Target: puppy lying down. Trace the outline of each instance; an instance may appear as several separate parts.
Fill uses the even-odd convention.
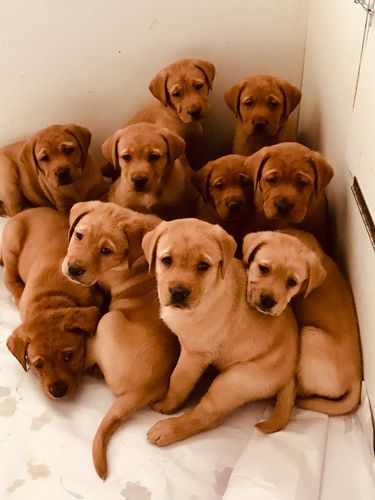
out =
[[[250,401],[276,396],[278,401],[270,420],[256,424],[260,430],[267,433],[282,429],[288,422],[295,398],[294,374],[297,357],[297,327],[292,311],[288,308],[278,317],[265,316],[247,304],[245,295],[246,287],[246,274],[240,261],[233,259],[236,247],[235,240],[219,226],[195,219],[185,219],[162,223],[144,237],[142,245],[150,267],[155,266],[161,317],[178,337],[181,345],[181,354],[171,377],[169,388],[164,398],[154,404],[153,408],[162,413],[172,413],[183,404],[200,376],[209,364],[214,364],[221,372],[196,407],[180,416],[159,421],[148,432],[149,441],[160,446],[167,445],[217,426],[234,409]]]

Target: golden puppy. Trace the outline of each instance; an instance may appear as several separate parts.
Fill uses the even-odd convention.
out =
[[[142,237],[148,231],[156,226],[160,221],[157,217],[150,215],[143,215],[110,203],[97,202],[77,203],[71,210],[70,219],[71,224],[69,249],[62,267],[64,273],[72,280],[86,286],[96,283],[110,292],[111,298],[110,311],[100,320],[96,335],[88,347],[88,366],[96,363],[103,374],[106,382],[117,398],[100,424],[93,443],[93,457],[96,471],[103,480],[107,474],[106,448],[111,436],[123,421],[128,418],[139,408],[160,398],[166,392],[170,375],[176,362],[178,354],[177,340],[160,318],[155,279],[149,275],[141,246]]]
[[[118,205],[146,213],[154,213],[165,219],[184,217],[195,214],[195,207],[198,196],[191,183],[191,177],[192,171],[184,156],[185,144],[183,139],[168,129],[150,123],[138,123],[119,130],[103,143],[102,150],[104,157],[121,171],[120,178],[115,181],[109,192],[108,199]]]
[[[288,423],[295,397],[294,373],[297,356],[297,326],[290,308],[277,318],[267,317],[249,306],[245,300],[246,274],[240,261],[233,259],[236,246],[235,240],[219,226],[194,219],[186,219],[162,223],[144,237],[142,245],[150,267],[155,263],[161,317],[180,340],[181,353],[165,397],[154,405],[154,409],[163,413],[171,413],[185,401],[200,376],[209,364],[213,364],[221,371],[197,406],[183,415],[158,422],[148,431],[148,439],[161,447],[217,426],[231,411],[247,402],[277,395],[276,407],[269,421],[256,424],[260,430],[267,433],[282,429]]]
[[[66,125],[54,125],[41,130],[29,139],[6,146],[0,149],[0,174],[2,181],[0,187],[0,202],[3,212],[7,215],[12,216],[29,207],[47,206],[55,208],[61,212],[67,212],[75,202],[99,197],[107,191],[107,186],[103,179],[100,168],[88,152],[91,139],[91,134],[86,128],[71,124]]]
[[[255,188],[255,198],[256,216],[254,220],[254,227],[258,230],[297,227],[314,234],[323,246],[326,246],[328,237],[327,232],[327,209],[324,189],[333,177],[333,169],[320,154],[300,144],[294,143],[285,143],[264,148],[247,159],[246,164]]]
[[[201,158],[204,153],[204,145],[202,141],[203,130],[201,120],[209,114],[208,94],[212,89],[212,85],[215,75],[215,66],[210,62],[197,59],[181,59],[160,70],[149,84],[149,89],[156,100],[149,106],[138,113],[124,125],[128,125],[145,121],[150,123],[154,123],[170,129],[184,139],[187,145],[187,159],[194,169],[198,168],[206,162]]]
[[[244,261],[248,269],[247,298],[250,304],[260,311],[276,317],[283,313],[289,302],[293,299],[292,305],[301,329],[301,349],[298,370],[298,403],[300,407],[334,415],[344,414],[354,409],[359,404],[362,375],[362,368],[359,335],[353,299],[349,286],[335,263],[323,251],[313,236],[305,232],[294,230],[279,232],[261,232],[249,234],[245,237],[243,247]]]
[[[225,100],[230,109],[235,113],[237,119],[236,123],[232,153],[244,155],[251,155],[263,147],[283,142],[297,140],[289,115],[299,104],[301,97],[301,91],[287,81],[280,78],[264,74],[258,74],[240,81],[225,93]]]
[[[20,311],[22,323],[12,334],[7,341],[7,346],[26,371],[29,366],[40,382],[45,393],[52,398],[61,398],[75,391],[83,369],[87,337],[94,335],[101,312],[100,308],[103,302],[102,295],[90,288],[83,288],[67,279],[61,272],[61,263],[66,251],[69,225],[66,217],[49,208],[36,208],[24,211],[11,219],[4,228],[2,246],[2,260],[5,267],[4,279],[6,285],[14,297]]]
[[[243,237],[246,233],[252,218],[254,210],[252,178],[249,177],[248,169],[245,164],[246,157],[238,155],[228,155],[209,162],[201,169],[193,174],[192,181],[202,196],[198,211],[198,217],[203,220],[221,225],[229,234],[235,238],[237,245],[241,245]],[[241,246],[236,248],[241,251]]]

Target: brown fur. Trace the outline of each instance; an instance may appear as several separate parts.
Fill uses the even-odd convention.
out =
[[[78,201],[97,198],[105,193],[108,188],[103,179],[100,168],[96,163],[88,151],[91,138],[91,134],[86,128],[71,124],[66,125],[54,125],[41,130],[26,141],[22,141],[0,148],[0,176],[2,180],[0,187],[0,202],[3,212],[7,215],[12,216],[29,207],[43,206],[56,208],[60,212],[68,212],[72,205]]]
[[[301,97],[301,92],[287,81],[270,75],[260,74],[242,80],[225,93],[225,101],[237,117],[232,152],[241,155],[251,155],[263,147],[283,142],[297,140],[289,115],[299,104]]]
[[[160,446],[164,446],[217,426],[234,409],[250,401],[277,395],[276,406],[270,420],[256,424],[260,430],[267,433],[282,429],[288,422],[295,398],[294,376],[297,357],[297,326],[290,308],[277,318],[266,317],[247,305],[245,296],[246,275],[240,261],[233,259],[236,246],[234,239],[219,226],[194,219],[186,219],[162,223],[143,238],[143,248],[150,267],[155,262],[161,316],[181,342],[181,353],[165,397],[154,405],[154,409],[163,413],[172,413],[185,401],[204,369],[210,364],[214,364],[221,372],[196,407],[180,416],[157,422],[148,432],[148,440]]]
[[[328,235],[327,207],[324,190],[333,176],[333,169],[319,153],[297,143],[284,143],[264,148],[247,159],[247,165],[255,187],[255,198],[256,216],[254,223],[254,230],[279,229],[293,227],[305,230],[314,234],[323,246],[327,247]]]
[[[204,164],[204,144],[202,140],[203,130],[201,120],[207,116],[209,112],[208,95],[212,88],[212,83],[215,76],[215,68],[212,63],[197,59],[182,59],[173,63],[159,71],[149,84],[150,91],[156,100],[152,104],[136,114],[125,125],[143,122],[153,123],[168,128],[184,139],[187,145],[186,155],[190,164],[195,170]]]
[[[102,145],[103,156],[122,172],[109,191],[108,200],[119,205],[146,213],[153,213],[165,219],[184,217],[195,215],[197,195],[191,183],[191,177],[192,171],[184,156],[185,144],[183,139],[168,129],[150,123],[138,123],[119,130]],[[144,184],[138,187],[136,183],[143,179]]]
[[[356,408],[359,403],[362,377],[362,367],[358,328],[353,299],[349,286],[336,265],[323,251],[312,235],[294,230],[280,232],[266,232],[252,233],[245,237],[243,250],[245,263],[249,266],[247,296],[249,303],[261,311],[276,316],[282,313],[290,301],[301,329],[301,349],[298,370],[298,403],[300,407],[334,415],[344,414]],[[275,303],[269,310],[262,310],[262,302],[265,296],[271,297]]]
[[[178,351],[176,339],[159,317],[155,278],[149,275],[141,246],[142,236],[156,226],[161,220],[151,215],[142,215],[114,204],[96,201],[76,204],[70,213],[71,237],[67,255],[63,263],[63,272],[78,283],[88,286],[97,283],[111,293],[110,311],[99,322],[97,333],[88,346],[88,365],[97,364],[104,376],[106,382],[117,398],[104,418],[97,431],[93,445],[93,457],[96,471],[103,480],[107,474],[107,462],[106,451],[109,440],[119,425],[139,408],[160,398],[167,388],[169,377],[176,362]],[[70,274],[73,264],[84,270],[79,276]],[[103,253],[103,247],[111,251]]]
[[[94,335],[101,311],[102,295],[92,289],[80,287],[69,280],[60,272],[61,263],[67,247],[68,218],[49,208],[37,208],[27,210],[17,215],[7,222],[3,232],[2,257],[5,267],[4,282],[14,297],[20,311],[22,323],[12,334],[7,341],[7,346],[25,370],[29,367],[39,380],[45,393],[52,398],[65,396],[75,391],[83,368],[87,337]]]

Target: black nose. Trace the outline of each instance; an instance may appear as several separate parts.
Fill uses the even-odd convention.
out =
[[[48,389],[51,395],[57,398],[58,398],[62,397],[66,395],[68,389],[68,385],[63,381],[59,380],[48,386]]]
[[[201,108],[192,108],[192,109],[188,111],[188,114],[194,119],[199,119],[201,116]]]
[[[253,126],[256,131],[263,131],[267,125],[268,124],[268,120],[264,119],[254,119],[252,122]]]
[[[69,274],[73,277],[77,277],[80,276],[85,273],[85,269],[82,267],[78,265],[73,263],[69,263],[68,266],[68,270]]]
[[[61,184],[67,183],[70,179],[70,169],[67,167],[63,167],[65,168],[59,168],[61,169],[57,170],[56,174],[55,174]]]
[[[178,286],[176,287],[170,288],[170,293],[173,304],[178,305],[183,305],[186,300],[190,294],[191,293],[190,289],[187,288],[182,286]]]
[[[238,212],[239,212],[240,209],[242,205],[242,202],[239,200],[230,200],[226,202],[226,204],[230,212],[234,214]]]
[[[146,176],[134,176],[133,178],[132,176],[132,181],[136,190],[139,191],[140,191],[144,190],[146,185],[148,181],[148,177]]]
[[[277,304],[277,303],[272,296],[264,294],[262,294],[260,300],[260,304],[262,309],[266,310],[270,310],[273,306]]]
[[[295,205],[288,200],[289,199],[283,198],[277,202],[276,205],[277,210],[279,214],[284,215],[288,214],[293,208],[294,206]]]

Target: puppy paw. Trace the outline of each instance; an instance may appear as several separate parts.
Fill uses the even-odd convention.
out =
[[[167,398],[164,398],[152,404],[152,408],[153,410],[162,414],[171,414],[175,412],[177,408],[178,405],[177,405],[172,401]]]
[[[169,418],[158,422],[153,426],[150,429],[147,433],[147,438],[149,442],[158,446],[166,446],[180,440],[178,429],[178,427],[175,421],[175,418]]]
[[[255,425],[259,431],[260,431],[265,434],[269,434],[281,430],[284,426],[270,420],[266,420],[266,421],[259,422]]]

